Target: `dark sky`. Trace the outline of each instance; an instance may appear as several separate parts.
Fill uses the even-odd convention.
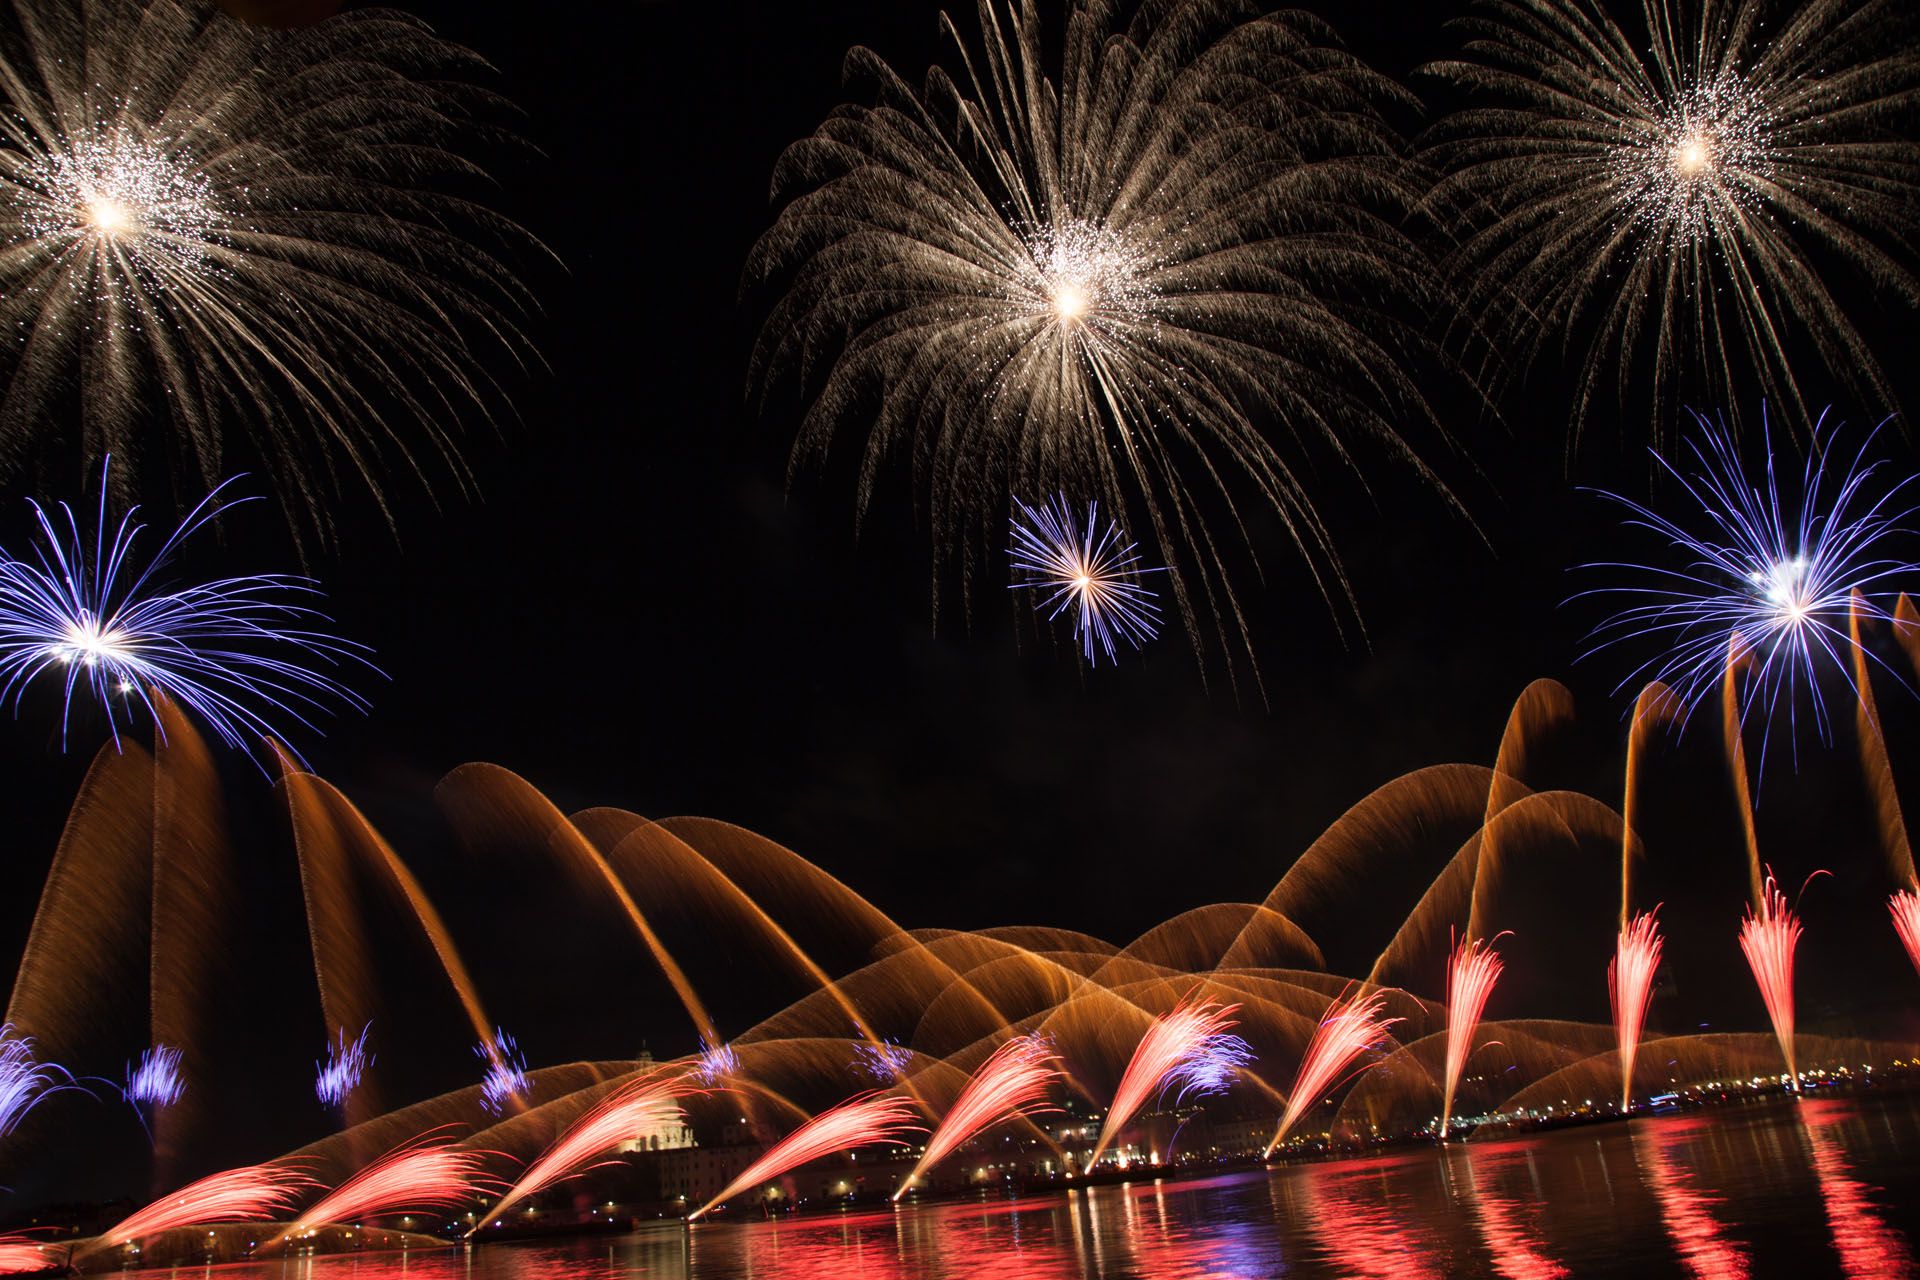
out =
[[[1500,399],[1498,421],[1442,388],[1435,398],[1466,458],[1436,457],[1472,523],[1378,456],[1363,456],[1373,492],[1330,474],[1320,502],[1343,553],[1367,632],[1341,637],[1300,561],[1264,529],[1265,586],[1248,588],[1267,700],[1203,680],[1177,632],[1112,668],[1084,671],[991,586],[967,623],[950,608],[932,628],[933,562],[908,475],[893,471],[859,541],[844,475],[785,474],[794,416],[750,412],[742,388],[761,299],[739,297],[741,261],[771,217],[766,186],[775,156],[840,101],[843,51],[867,43],[913,79],[943,51],[932,2],[541,4],[410,0],[446,34],[492,58],[540,154],[502,163],[503,204],[563,260],[566,271],[529,271],[548,313],[537,329],[552,372],[521,385],[517,420],[466,437],[479,497],[434,504],[396,478],[397,542],[366,501],[344,514],[341,545],[316,560],[343,633],[373,644],[390,682],[368,686],[375,710],[305,745],[312,763],[388,830],[456,924],[495,1009],[539,1061],[690,1047],[691,1032],[623,935],[572,897],[467,867],[432,810],[432,784],[460,762],[490,760],[521,772],[560,804],[727,818],[797,848],[909,925],[1061,924],[1120,941],[1190,905],[1260,898],[1312,836],[1375,786],[1428,763],[1491,760],[1511,701],[1536,676],[1570,684],[1580,720],[1543,779],[1617,801],[1622,714],[1617,660],[1574,661],[1593,613],[1565,607],[1571,565],[1624,553],[1616,517],[1577,484],[1646,488],[1649,424],[1596,413],[1585,449],[1568,460],[1564,375],[1550,365]],[[1889,888],[1863,807],[1850,732],[1829,748],[1803,734],[1800,764],[1771,767],[1762,791],[1762,840],[1792,885],[1817,866],[1840,873],[1808,897],[1808,1008],[1897,1022],[1912,985],[1880,903]],[[323,1032],[299,967],[297,886],[262,782],[233,771],[248,870],[241,1000],[292,1005],[288,1044],[267,1045],[266,1022],[231,1037],[259,1075],[240,1102],[292,1143],[325,1125],[307,1090]],[[1732,941],[1743,892],[1737,825],[1712,736],[1704,731],[1663,757],[1646,836],[1675,887],[1708,905],[1670,926],[1699,936],[1684,1018],[1719,1002],[1736,1025],[1763,1026]],[[0,948],[14,948],[87,753],[64,756],[25,720],[0,737],[13,789],[0,912]],[[1443,23],[1459,5],[1350,0],[1328,15],[1358,54],[1396,76],[1456,45]],[[419,1090],[462,1084],[469,1067],[456,1024],[438,1049],[390,1041],[385,1056]],[[1604,955],[1595,955],[1593,990],[1556,994],[1513,983],[1506,1012],[1605,1016]],[[1865,302],[1858,321],[1889,363],[1911,345],[1912,314]],[[736,1029],[775,1008],[748,974],[713,978]],[[1920,760],[1912,697],[1887,684],[1895,759]],[[1604,875],[1562,888],[1605,920],[1616,886]],[[1355,936],[1382,938],[1399,916],[1356,911]],[[1910,469],[1911,438],[1889,431],[1882,446]],[[1855,424],[1880,418],[1887,406],[1846,406]]]

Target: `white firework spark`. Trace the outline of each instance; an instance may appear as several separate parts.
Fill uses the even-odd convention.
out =
[[[478,132],[502,104],[462,81],[479,60],[393,10],[354,10],[299,31],[268,31],[222,16],[208,0],[15,0],[0,21],[0,334],[0,473],[37,462],[93,468],[106,453],[171,462],[177,491],[210,488],[240,452],[272,481],[297,530],[330,528],[329,507],[344,478],[357,476],[375,490],[392,463],[423,476],[427,455],[440,455],[463,481],[450,430],[464,410],[486,414],[497,400],[495,371],[524,358],[528,299],[503,257],[532,243],[520,229],[453,193],[477,173],[452,140]],[[172,430],[171,448],[154,447],[156,427]]]
[[[1148,575],[1165,570],[1144,566],[1136,548],[1114,522],[1100,523],[1097,503],[1089,503],[1084,524],[1077,522],[1065,496],[1058,496],[1037,510],[1016,498],[1018,513],[1011,522],[1009,556],[1016,579],[1011,589],[1037,591],[1043,596],[1036,608],[1051,620],[1071,610],[1085,660],[1097,664],[1099,652],[1115,662],[1118,641],[1140,647],[1159,634],[1160,616],[1156,594],[1144,582]]]
[[[842,433],[865,432],[858,503],[863,514],[890,459],[906,452],[929,501],[937,555],[966,560],[1013,495],[1065,489],[1098,497],[1172,563],[1168,586],[1197,650],[1250,643],[1229,579],[1246,533],[1242,504],[1276,514],[1339,616],[1350,604],[1332,533],[1317,514],[1308,465],[1355,466],[1363,439],[1411,461],[1402,428],[1433,420],[1407,368],[1422,340],[1393,315],[1424,303],[1430,266],[1398,228],[1420,193],[1378,108],[1405,95],[1333,45],[1327,28],[1301,13],[1254,16],[1238,0],[1177,0],[1141,5],[1125,23],[1107,0],[1070,0],[1057,68],[1034,0],[980,0],[978,46],[947,21],[960,69],[933,68],[917,90],[868,50],[854,50],[848,64],[879,87],[875,104],[843,107],[781,158],[773,184],[785,207],[752,253],[747,279],[784,286],[754,353],[758,388],[789,378],[810,401],[795,448],[794,463],[821,456]]]
[[[1798,424],[1814,418],[1793,365],[1814,362],[1862,403],[1891,403],[1887,380],[1824,271],[1910,298],[1920,294],[1913,268],[1914,204],[1920,201],[1920,147],[1903,123],[1920,95],[1920,58],[1897,0],[1640,0],[1638,29],[1622,27],[1599,0],[1485,0],[1461,23],[1469,38],[1463,57],[1427,68],[1465,91],[1469,103],[1437,125],[1425,155],[1443,174],[1431,202],[1458,238],[1449,273],[1494,365],[1513,375],[1548,347],[1571,350],[1579,374],[1573,417],[1576,432],[1608,391],[1625,409],[1666,421],[1676,399],[1733,404],[1752,399],[1752,383]]]

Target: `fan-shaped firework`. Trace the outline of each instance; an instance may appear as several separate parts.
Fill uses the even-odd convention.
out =
[[[449,426],[463,405],[487,408],[499,353],[519,354],[526,296],[488,245],[527,241],[523,232],[452,193],[476,174],[451,141],[499,110],[493,96],[459,83],[479,61],[396,11],[354,11],[301,31],[267,32],[221,16],[206,0],[16,0],[0,40],[0,324],[13,335],[0,405],[0,465],[16,465],[46,444],[89,461],[151,441],[156,417],[171,422],[184,490],[206,488],[225,470],[230,445],[246,439],[289,510],[325,529],[327,500],[345,471],[374,484],[384,454],[417,471],[426,452],[454,458]],[[79,435],[49,441],[47,423],[75,419]]]
[[[1227,549],[1208,523],[1250,497],[1279,515],[1332,599],[1345,599],[1332,534],[1319,520],[1303,467],[1316,441],[1345,463],[1358,436],[1374,435],[1405,456],[1399,425],[1429,416],[1404,366],[1413,336],[1383,315],[1382,300],[1420,295],[1422,261],[1396,226],[1417,196],[1376,108],[1399,91],[1329,43],[1326,28],[1299,13],[1252,18],[1233,0],[1178,0],[1141,6],[1124,32],[1113,31],[1114,6],[1095,0],[1068,5],[1060,74],[1050,79],[1039,4],[980,0],[981,53],[948,24],[964,71],[932,70],[917,91],[868,50],[854,50],[848,66],[878,84],[876,105],[843,107],[779,161],[774,191],[791,199],[751,256],[749,280],[787,283],[755,350],[757,383],[791,373],[812,397],[794,459],[820,455],[843,429],[866,429],[858,502],[864,511],[889,455],[906,451],[930,497],[935,544],[948,551],[987,531],[1010,493],[1068,489],[1097,496],[1177,563],[1171,588],[1198,646],[1200,610],[1245,633],[1227,576]]]
[[[12,1024],[0,1023],[0,1139],[8,1136],[32,1109],[48,1096],[72,1085],[72,1078],[62,1067],[38,1061],[34,1039],[16,1035]]]
[[[181,585],[167,580],[173,558],[190,536],[219,517],[224,484],[217,488],[149,555],[140,555],[144,525],[136,522],[137,507],[110,527],[107,480],[103,476],[97,521],[90,537],[64,502],[56,516],[32,502],[42,536],[29,561],[0,550],[0,697],[12,696],[16,711],[30,684],[49,675],[64,689],[63,742],[76,693],[86,691],[104,708],[115,735],[137,705],[156,715],[155,698],[165,696],[196,716],[231,746],[254,749],[258,740],[283,737],[269,717],[285,716],[310,729],[307,715],[331,700],[365,706],[349,689],[303,662],[362,662],[357,648],[299,624],[325,619],[305,603],[319,594],[309,579],[275,573]]]
[[[1483,323],[1494,347],[1528,358],[1551,345],[1584,346],[1574,417],[1577,426],[1609,379],[1624,404],[1637,371],[1649,369],[1655,414],[1683,387],[1724,402],[1749,378],[1807,417],[1789,357],[1789,335],[1803,334],[1831,374],[1874,403],[1888,399],[1880,369],[1815,263],[1826,260],[1910,296],[1920,291],[1909,266],[1914,202],[1920,199],[1920,148],[1900,122],[1920,91],[1920,55],[1894,32],[1901,19],[1898,0],[1641,0],[1642,30],[1625,31],[1596,0],[1484,0],[1482,14],[1462,21],[1470,39],[1465,58],[1429,67],[1467,92],[1473,103],[1438,126],[1428,155],[1445,173],[1433,199],[1460,219],[1454,270],[1465,314]]]
[[[1009,551],[1015,590],[1032,590],[1043,596],[1036,608],[1052,620],[1070,610],[1085,660],[1096,663],[1098,651],[1115,661],[1117,640],[1141,647],[1159,632],[1159,611],[1154,592],[1144,583],[1145,576],[1161,570],[1143,567],[1134,545],[1112,521],[1101,530],[1097,503],[1089,503],[1084,525],[1079,524],[1064,497],[1058,497],[1038,510],[1015,498],[1018,514],[1011,522]]]
[[[1593,632],[1596,649],[1642,640],[1658,641],[1658,651],[1621,682],[1627,688],[1657,677],[1691,708],[1712,695],[1730,660],[1749,664],[1741,715],[1760,709],[1769,718],[1782,704],[1797,719],[1798,692],[1804,688],[1823,737],[1831,726],[1816,676],[1829,663],[1850,681],[1851,611],[1890,622],[1897,579],[1913,575],[1917,567],[1898,553],[1913,534],[1904,524],[1916,509],[1905,497],[1913,476],[1877,486],[1871,433],[1852,454],[1840,452],[1832,435],[1817,427],[1799,483],[1783,496],[1770,450],[1763,475],[1751,475],[1742,464],[1737,442],[1725,427],[1696,414],[1700,436],[1688,443],[1695,465],[1686,472],[1660,459],[1660,465],[1679,485],[1689,511],[1669,517],[1634,499],[1605,494],[1631,512],[1629,523],[1666,538],[1677,555],[1670,565],[1601,564],[1595,568],[1630,570],[1640,582],[1584,593],[1624,597],[1624,606]]]
[[[181,1075],[182,1051],[174,1046],[158,1045],[143,1051],[137,1061],[129,1064],[123,1094],[127,1102],[136,1107],[157,1109],[176,1104],[185,1094],[185,1084]]]

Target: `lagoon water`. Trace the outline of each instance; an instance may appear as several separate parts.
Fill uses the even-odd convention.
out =
[[[627,1236],[493,1245],[475,1251],[350,1256],[219,1267],[193,1273],[233,1280],[588,1280],[646,1276],[660,1280],[1202,1280],[1266,1277],[1496,1277],[1535,1280],[1556,1276],[1895,1276],[1915,1274],[1920,1250],[1920,1095],[1815,1098],[1585,1127],[1515,1140],[1492,1139],[1203,1180],[1144,1182],[1015,1200],[1004,1198],[787,1218],[662,1225]]]

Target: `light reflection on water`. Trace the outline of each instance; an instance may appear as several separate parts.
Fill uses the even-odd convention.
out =
[[[1920,1237],[1920,1098],[1814,1099],[1732,1111],[1603,1125],[1522,1140],[1491,1140],[1202,1181],[1107,1187],[1016,1201],[952,1203],[762,1222],[661,1226],[620,1238],[495,1245],[476,1252],[347,1257],[216,1268],[218,1280],[757,1280],[1240,1280],[1251,1277],[1497,1277],[1503,1280],[1547,1280],[1560,1276],[1895,1276],[1915,1274],[1914,1240]]]

